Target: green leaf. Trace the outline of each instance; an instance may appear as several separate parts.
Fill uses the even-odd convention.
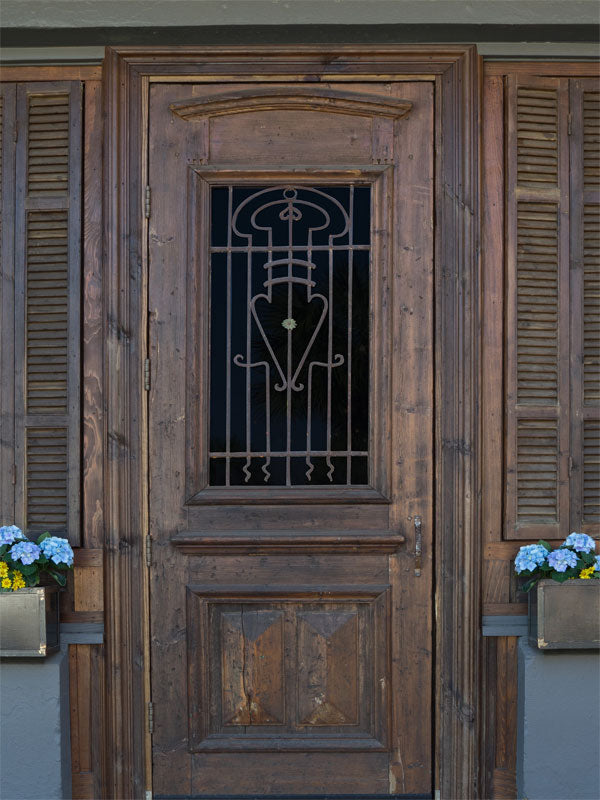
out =
[[[19,570],[24,576],[34,574],[32,573],[37,572],[38,568],[35,563],[30,565],[20,565]]]
[[[7,551],[8,547],[8,545],[4,544],[1,546],[0,547],[0,558],[2,558]]]
[[[55,579],[58,584],[62,587],[66,586],[66,576],[54,570],[47,570],[48,574],[49,574]]]
[[[539,539],[538,544],[545,548],[546,550],[550,552],[552,551],[552,547],[551,546],[547,541]]]
[[[552,575],[552,579],[556,581],[556,582],[563,583],[568,580],[570,576],[569,577],[568,571],[561,573],[554,571]]]

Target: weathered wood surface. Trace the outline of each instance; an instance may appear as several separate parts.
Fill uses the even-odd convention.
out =
[[[150,222],[150,352],[153,378],[150,396],[150,531],[154,541],[151,586],[154,791],[186,793],[303,792],[429,792],[431,785],[431,706],[432,422],[433,232],[432,228],[433,110],[431,84],[345,84],[347,97],[354,91],[409,99],[414,106],[392,140],[392,127],[376,136],[349,120],[344,129],[354,142],[331,134],[339,117],[319,108],[299,119],[296,111],[272,110],[259,114],[224,117],[207,129],[174,117],[168,106],[182,98],[211,96],[219,86],[157,86],[151,91],[150,180],[153,207]],[[264,501],[253,508],[227,503],[228,490],[210,496],[210,505],[198,505],[206,482],[206,442],[188,432],[199,431],[207,412],[206,355],[206,262],[202,254],[206,233],[193,224],[204,217],[208,196],[189,166],[202,160],[207,153],[210,166],[248,164],[234,175],[199,169],[201,181],[263,182],[276,180],[315,183],[374,180],[373,339],[371,384],[375,407],[372,481],[380,496],[375,507],[361,490],[294,490],[293,500],[280,489],[247,491]],[[193,543],[189,530],[211,531],[216,524],[233,532],[247,529],[250,509],[253,531],[245,540],[260,542],[260,531],[302,529],[307,555],[275,555],[267,536],[261,545],[262,559],[230,555],[226,537],[217,553],[200,559],[187,548],[173,548],[172,534]],[[391,535],[399,530],[407,541],[402,555],[326,555],[315,536],[311,553],[310,529],[338,531],[347,516],[357,551],[371,549],[369,528],[381,518]],[[415,577],[413,515],[422,515],[424,540],[421,578]],[[363,167],[364,162],[395,164],[398,179],[388,186],[388,170]],[[378,584],[371,584],[364,571],[370,562],[378,571]],[[263,129],[277,131],[279,142],[265,145]],[[347,164],[335,174],[313,164]],[[181,186],[201,192],[197,207]],[[282,163],[280,171],[261,171],[260,164]],[[185,459],[193,442],[197,452],[190,466]],[[189,324],[187,330],[180,312],[187,302]],[[191,239],[186,240],[185,219],[192,219]],[[189,718],[177,698],[188,696]],[[187,386],[187,392],[173,393],[173,385]],[[369,521],[357,529],[357,516]],[[236,580],[226,579],[231,564]],[[388,630],[401,631],[391,642]],[[344,507],[345,493],[355,503]]]

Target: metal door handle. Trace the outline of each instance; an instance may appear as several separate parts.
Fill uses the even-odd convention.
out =
[[[415,576],[420,577],[421,575],[422,538],[422,521],[420,516],[414,516],[415,540],[415,547],[414,551],[415,561]]]

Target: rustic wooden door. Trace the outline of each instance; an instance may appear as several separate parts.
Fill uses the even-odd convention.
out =
[[[149,348],[151,376],[149,395],[149,529],[153,544],[150,572],[153,790],[156,797],[432,796],[432,721],[433,137],[433,85],[426,81],[346,82],[154,84],[149,99]]]

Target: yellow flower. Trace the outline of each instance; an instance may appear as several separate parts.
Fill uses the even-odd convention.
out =
[[[6,577],[2,579],[1,584],[2,588],[8,589],[11,588],[11,582],[10,578]]]
[[[8,575],[8,565],[4,562],[0,562],[0,578],[6,578]]]
[[[590,579],[594,573],[595,569],[594,565],[591,566],[581,571],[579,577],[581,579]]]

